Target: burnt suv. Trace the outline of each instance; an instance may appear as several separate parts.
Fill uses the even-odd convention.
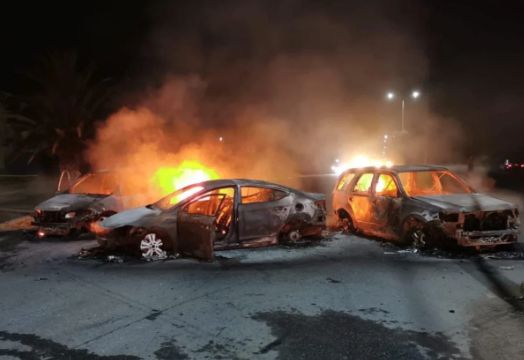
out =
[[[518,208],[514,204],[475,192],[458,176],[444,167],[426,166],[396,166],[389,168],[364,168],[347,170],[340,175],[334,189],[333,207],[336,218],[349,230],[387,239],[411,243],[418,247],[450,246],[485,247],[514,243],[517,239],[519,232]]]

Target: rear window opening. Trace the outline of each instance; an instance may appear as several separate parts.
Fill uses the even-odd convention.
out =
[[[398,174],[399,178],[406,193],[410,196],[439,195],[456,194],[469,194],[473,192],[464,182],[449,171],[418,171],[414,172],[403,172]]]

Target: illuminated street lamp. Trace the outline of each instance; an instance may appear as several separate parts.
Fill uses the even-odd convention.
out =
[[[402,99],[402,117],[401,130],[403,133],[404,129],[404,121],[405,105],[405,101],[406,100]],[[416,99],[420,97],[420,92],[418,91],[414,91],[411,93],[411,97],[414,99]],[[386,96],[388,100],[393,100],[395,96],[393,92],[388,92]]]

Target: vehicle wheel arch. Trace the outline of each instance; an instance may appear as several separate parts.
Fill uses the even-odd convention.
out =
[[[278,242],[285,241],[292,241],[290,242],[298,241],[303,235],[302,231],[310,227],[308,221],[308,217],[310,222],[312,217],[306,214],[307,216],[294,216],[286,220],[286,222],[282,226],[278,234]]]
[[[355,222],[354,217],[351,213],[351,212],[344,208],[339,208],[336,212],[336,213],[338,219],[337,226],[341,224],[342,224],[343,227],[347,226],[347,231],[354,232],[358,230]]]

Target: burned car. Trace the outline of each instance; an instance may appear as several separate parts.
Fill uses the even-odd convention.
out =
[[[142,194],[127,190],[122,183],[118,174],[110,171],[101,171],[88,174],[74,181],[66,177],[66,173],[61,174],[57,194],[53,197],[43,202],[35,207],[34,220],[33,225],[38,227],[37,233],[40,238],[46,235],[69,235],[75,232],[85,232],[90,231],[93,225],[100,219],[147,202]]]
[[[411,243],[418,247],[446,246],[485,247],[516,242],[519,232],[518,208],[514,204],[475,192],[459,177],[444,167],[420,166],[396,166],[389,168],[367,168],[347,170],[340,175],[334,189],[333,205],[336,218],[346,229],[374,236]]]
[[[100,222],[101,230],[98,235],[98,240],[101,245],[110,248],[125,246],[141,251],[145,259],[156,259],[166,257],[166,250],[187,257],[192,257],[209,261],[213,259],[213,252],[219,250],[262,247],[276,245],[282,240],[297,241],[303,236],[320,236],[326,225],[325,195],[305,192],[268,182],[251,180],[213,180],[185,187],[163,198],[156,203],[122,212],[107,218]]]

